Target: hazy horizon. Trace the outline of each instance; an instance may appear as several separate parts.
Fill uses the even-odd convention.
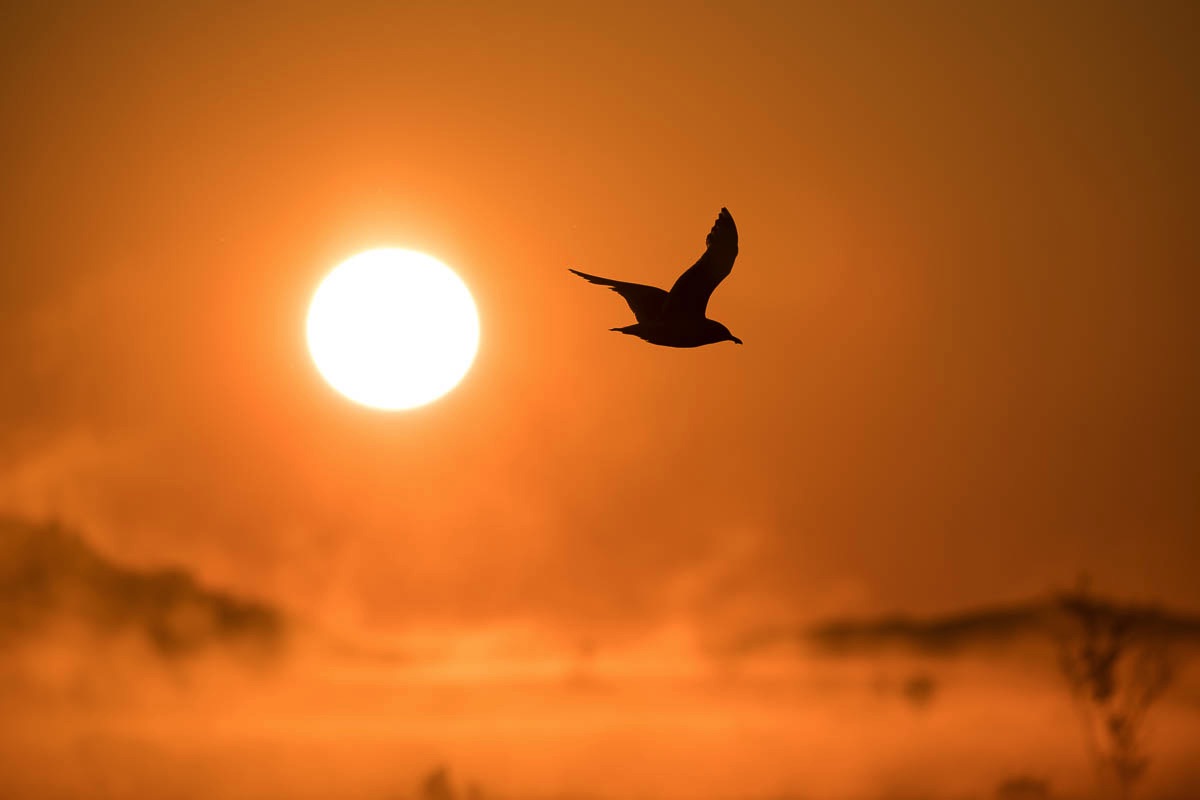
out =
[[[99,784],[113,797],[345,797],[447,800],[458,797],[842,798],[853,800],[898,797],[1082,798],[1099,796],[1076,705],[1058,665],[1062,617],[1052,597],[928,618],[833,619],[805,628],[712,633],[696,620],[579,643],[558,632],[519,624],[380,632],[338,631],[197,582],[186,571],[132,568],[109,561],[73,532],[0,519],[0,709],[11,724],[0,733],[0,792],[13,797],[70,797]],[[1128,608],[1167,635],[1176,676],[1146,731],[1151,770],[1139,797],[1183,797],[1200,785],[1189,744],[1200,723],[1200,616]],[[440,786],[433,771],[449,767],[451,787]]]

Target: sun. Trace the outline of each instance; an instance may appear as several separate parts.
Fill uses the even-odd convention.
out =
[[[478,313],[470,291],[454,271],[433,257],[414,251],[387,248],[358,253],[332,270],[315,291],[307,317],[307,344],[318,371],[333,388],[354,402],[373,408],[392,411],[415,408],[430,403],[453,389],[470,369],[477,353],[480,330]]]

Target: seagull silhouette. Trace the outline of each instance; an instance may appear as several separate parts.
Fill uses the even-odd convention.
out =
[[[637,319],[637,323],[611,330],[638,337],[652,344],[681,348],[690,348],[726,341],[742,344],[742,340],[732,335],[726,326],[706,317],[706,309],[710,296],[721,281],[730,274],[738,251],[738,234],[732,217],[726,208],[722,208],[706,239],[707,249],[697,262],[683,273],[668,292],[656,287],[598,277],[573,269],[568,270],[592,283],[609,287],[624,298]]]

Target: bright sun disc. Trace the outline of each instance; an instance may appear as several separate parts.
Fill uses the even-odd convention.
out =
[[[398,249],[378,249],[356,255],[335,268],[318,287],[310,306],[307,319],[308,348],[320,374],[338,391],[357,403],[383,410],[409,409],[432,402],[452,389],[469,370],[478,349],[479,321],[475,303],[465,284],[450,268],[426,254]]]

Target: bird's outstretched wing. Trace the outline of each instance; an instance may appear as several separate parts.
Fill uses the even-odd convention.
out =
[[[707,249],[700,259],[677,279],[670,291],[664,313],[673,316],[704,316],[709,298],[719,283],[730,274],[738,251],[738,233],[731,214],[723,206],[706,239]]]
[[[639,323],[646,322],[656,318],[661,314],[668,294],[665,290],[651,286],[613,280],[584,273],[574,269],[568,270],[592,283],[609,287],[625,299]]]

